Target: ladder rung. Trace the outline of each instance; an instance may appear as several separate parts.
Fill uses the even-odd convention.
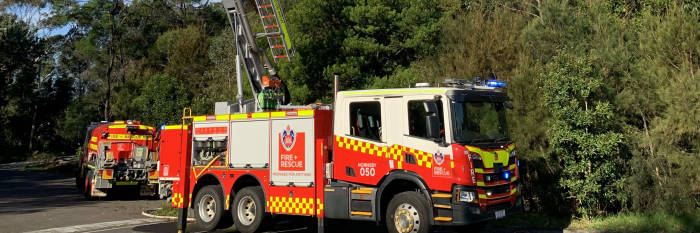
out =
[[[280,56],[276,56],[274,57],[278,59],[281,58],[287,58],[287,55],[278,55]]]
[[[263,8],[269,8],[273,6],[270,4],[264,4],[266,5],[262,5],[258,7],[262,9]]]
[[[272,14],[271,15],[267,15],[261,17],[263,18],[272,18],[276,15]]]
[[[272,48],[282,48],[285,46],[283,45],[273,45]]]
[[[276,24],[271,25],[266,26],[264,27],[268,29],[272,28],[276,28],[279,26]]]

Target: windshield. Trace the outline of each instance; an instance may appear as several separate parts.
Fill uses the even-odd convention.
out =
[[[454,138],[457,143],[465,143],[467,144],[483,142],[492,142],[509,141],[504,107],[502,102],[462,102],[452,101],[451,105],[453,117]]]

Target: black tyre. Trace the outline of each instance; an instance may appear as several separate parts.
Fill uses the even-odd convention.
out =
[[[386,212],[386,226],[389,233],[429,233],[431,227],[428,218],[427,204],[423,197],[419,192],[411,191],[406,191],[394,196],[389,203]]]
[[[81,192],[83,192],[84,188],[84,179],[79,173],[79,171],[75,171],[75,180],[76,188]]]
[[[234,199],[232,211],[231,211],[234,221],[237,230],[243,233],[252,233],[261,231],[264,222],[270,217],[265,211],[266,207],[265,208],[266,203],[264,199],[262,187],[255,187],[247,187],[240,190],[236,195]]]
[[[197,194],[194,200],[194,213],[197,224],[201,226],[203,231],[210,231],[216,229],[220,221],[225,214],[223,196],[221,189],[217,186],[213,185],[209,185],[202,188]]]
[[[88,200],[92,200],[93,198],[91,194],[92,188],[93,175],[93,171],[91,170],[89,171],[88,171],[83,179],[83,192],[84,198]]]

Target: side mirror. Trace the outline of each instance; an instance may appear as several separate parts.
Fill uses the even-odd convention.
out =
[[[440,131],[440,122],[439,117],[435,114],[424,117],[425,118],[426,124],[426,130],[428,138],[436,139],[440,139],[441,138]]]
[[[435,115],[438,113],[437,102],[433,100],[427,100],[429,101],[424,101],[423,104],[425,112],[429,114],[427,115]]]

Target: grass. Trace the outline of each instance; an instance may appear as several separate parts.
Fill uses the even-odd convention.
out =
[[[573,229],[596,230],[606,232],[644,232],[681,233],[700,232],[700,209],[693,214],[683,215],[682,216],[663,213],[646,214],[632,213],[621,213],[616,215],[591,219],[576,219],[569,216],[550,216],[542,214],[530,213],[509,216],[502,220],[494,221],[489,224],[494,227],[506,226],[541,229],[563,229],[568,228]]]
[[[166,216],[177,217],[178,213],[178,209],[174,207],[171,206],[170,202],[163,202],[163,203],[160,208],[153,212],[152,214],[159,216]]]
[[[500,220],[490,222],[489,225],[494,226],[509,226],[530,228],[547,229],[562,229],[567,227],[571,221],[569,216],[564,217],[560,216],[552,216],[536,213],[524,213],[522,214],[512,215]]]
[[[656,213],[647,215],[635,213],[624,213],[613,216],[588,220],[573,220],[569,227],[579,229],[590,229],[608,232],[680,232],[700,232],[700,210],[695,212],[697,213],[680,216],[663,213]]]

